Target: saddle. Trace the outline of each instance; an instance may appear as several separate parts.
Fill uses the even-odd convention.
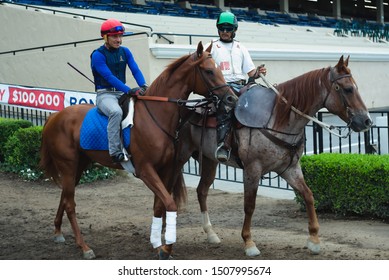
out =
[[[240,90],[238,95],[239,97],[237,104],[234,111],[234,117],[232,121],[233,133],[231,144],[232,149],[231,152],[231,160],[235,161],[242,169],[244,168],[243,164],[239,157],[237,152],[238,146],[234,131],[245,126],[255,128],[262,128],[267,126],[273,110],[276,98],[276,93],[270,89],[257,84],[248,84]],[[211,109],[206,112],[212,112],[205,116],[197,112],[189,121],[191,124],[199,127],[212,128],[216,129],[217,123],[215,111]]]
[[[239,128],[243,126],[255,128],[261,128],[266,127],[275,104],[276,94],[273,90],[257,84],[249,84],[242,88],[238,95],[239,97],[237,104],[234,110],[233,128]],[[217,123],[216,119],[215,110],[208,110],[212,112],[207,115],[205,121],[203,116],[199,113],[190,119],[190,124],[198,126],[204,126],[207,128],[216,128]]]

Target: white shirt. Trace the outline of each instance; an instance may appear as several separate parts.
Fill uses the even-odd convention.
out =
[[[238,41],[234,40],[229,43],[222,42],[218,39],[213,41],[212,49],[211,54],[216,63],[221,70],[226,81],[227,82],[233,82],[247,79],[247,73],[256,68],[247,49]]]

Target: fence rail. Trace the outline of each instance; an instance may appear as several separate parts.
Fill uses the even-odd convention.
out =
[[[388,154],[389,148],[389,111],[371,111],[370,113],[374,124],[369,131],[362,133],[353,133],[346,138],[339,138],[322,129],[318,126],[310,122],[305,128],[306,139],[304,153],[305,155],[318,154],[325,152],[334,153],[350,153],[369,154],[373,153],[380,154]],[[31,109],[15,106],[0,104],[0,117],[6,118],[30,120],[34,125],[42,126],[48,117],[52,112],[36,109]],[[241,169],[226,166],[219,164],[216,175],[216,180],[232,182],[243,183],[243,173]],[[263,177],[260,182],[259,186],[279,189],[292,190],[291,188],[282,178],[278,177],[276,173],[271,172]],[[338,127],[340,132],[347,133],[348,129],[346,126],[342,125],[340,120],[334,115],[324,112],[319,112],[316,117],[320,120]],[[183,169],[184,174],[199,176],[199,164],[194,159],[190,159],[185,165]]]

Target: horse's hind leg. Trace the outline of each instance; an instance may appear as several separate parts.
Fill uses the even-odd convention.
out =
[[[61,243],[65,242],[65,239],[62,232],[61,228],[63,219],[63,215],[65,210],[64,196],[64,192],[62,191],[59,205],[54,223],[55,227],[54,236],[54,241],[57,243]],[[77,185],[82,175],[83,171],[87,166],[90,162],[86,158],[84,159],[80,158],[80,167],[78,170],[76,177],[76,185]]]
[[[84,259],[91,259],[95,258],[95,254],[84,241],[84,240],[77,222],[75,209],[76,205],[74,197],[75,195],[75,187],[81,177],[82,173],[90,162],[87,158],[81,156],[79,157],[73,156],[78,159],[77,161],[57,162],[57,169],[62,171],[60,175],[62,191],[59,205],[54,223],[55,225],[55,235],[54,240],[57,242],[64,242],[64,240],[61,229],[62,222],[64,211],[66,211],[67,216],[71,225],[73,233],[75,237],[76,244],[82,249]]]
[[[308,225],[309,237],[307,243],[308,248],[312,254],[319,254],[320,252],[319,228],[319,224],[314,204],[314,198],[312,192],[308,186],[305,181],[300,167],[296,169],[290,169],[281,176],[304,198],[308,219]]]
[[[209,189],[215,177],[217,167],[217,163],[214,160],[203,157],[201,164],[201,178],[197,188],[197,197],[199,202],[201,213],[201,221],[203,229],[207,235],[207,239],[209,243],[217,244],[221,242],[219,238],[213,229],[209,217],[207,205],[207,198]]]
[[[63,193],[62,191],[59,206],[57,212],[56,217],[54,221],[55,228],[54,235],[54,242],[59,243],[63,243],[65,242],[65,238],[64,237],[61,229],[63,216],[65,210],[63,201],[64,197]]]
[[[63,187],[61,198],[61,203],[60,208],[63,207],[66,212],[68,218],[72,228],[75,239],[76,244],[82,249],[83,253],[83,257],[86,259],[93,259],[96,257],[93,251],[85,242],[82,235],[77,221],[75,208],[76,204],[74,199],[75,193],[75,184],[74,180],[75,176],[66,175],[62,174],[62,189]]]

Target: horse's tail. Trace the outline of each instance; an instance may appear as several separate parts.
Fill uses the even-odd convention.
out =
[[[51,114],[45,123],[43,128],[42,135],[42,140],[40,150],[40,160],[39,165],[40,169],[44,171],[46,177],[51,178],[55,183],[59,185],[60,178],[59,173],[53,160],[53,158],[50,150],[48,140],[49,142],[50,137],[47,130],[48,128],[49,123],[52,119],[56,113],[52,114]]]
[[[172,194],[175,202],[178,208],[178,209],[187,202],[187,191],[182,171],[180,169],[178,172],[174,172],[173,176],[172,177]]]

